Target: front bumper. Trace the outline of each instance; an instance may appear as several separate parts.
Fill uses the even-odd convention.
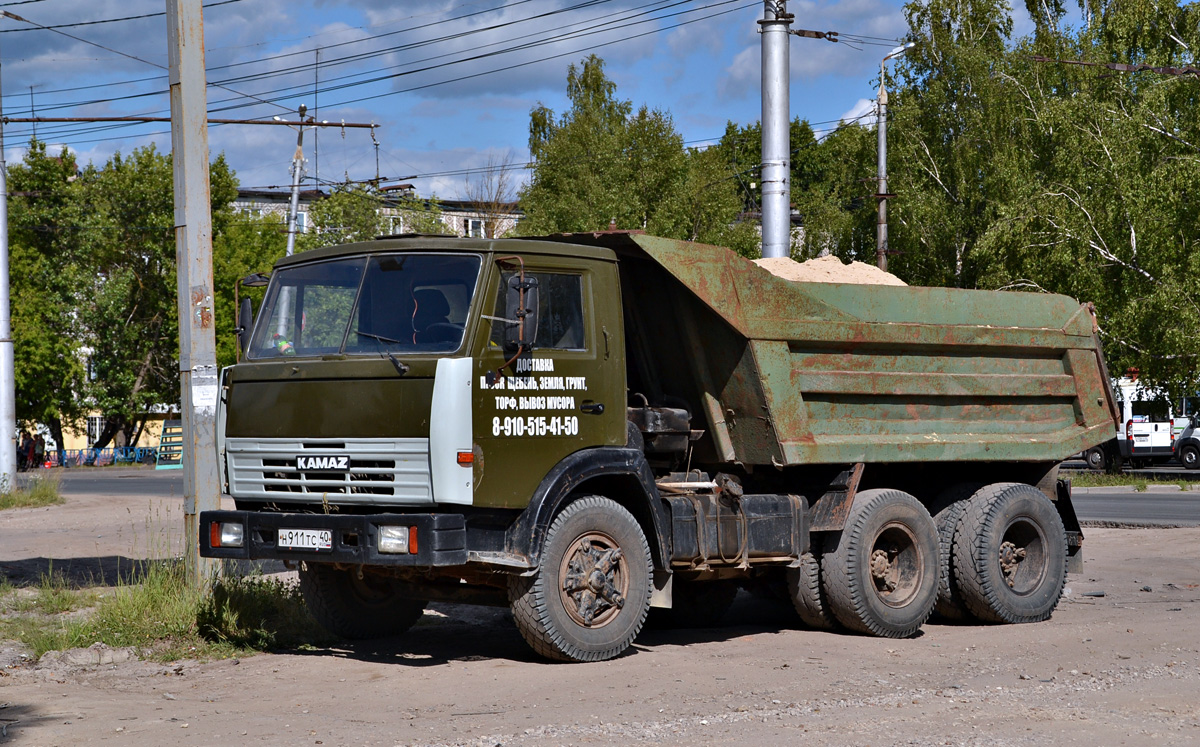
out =
[[[350,515],[310,514],[240,511],[207,511],[200,514],[200,553],[201,557],[241,559],[268,559],[352,564],[427,567],[464,565],[468,561],[466,522],[462,514],[396,514]],[[280,528],[330,530],[332,534],[332,548],[324,550],[280,548],[275,543]],[[380,553],[378,547],[379,526],[416,527],[417,552],[400,554]],[[243,547],[212,547],[211,540],[211,524],[241,522],[243,530]]]

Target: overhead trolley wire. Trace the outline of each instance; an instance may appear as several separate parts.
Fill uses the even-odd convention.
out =
[[[518,51],[609,31],[615,31],[632,26],[731,4],[738,0],[731,0],[636,21],[630,20],[657,10],[665,10],[679,5],[686,4],[686,0],[679,2],[657,2],[641,6],[622,13],[611,14],[604,20],[590,19],[582,23],[592,23],[592,25],[540,40],[511,46],[505,49],[491,51],[486,53],[414,70],[401,71],[371,79],[320,88],[320,92],[324,93],[386,80],[486,58],[510,52]],[[253,102],[244,102],[244,95],[239,93],[237,97],[224,99],[212,103],[219,105],[211,111],[224,111],[251,106],[260,103],[270,103],[283,108],[278,102],[291,96],[277,95],[270,99],[262,98],[265,96],[284,93],[299,88],[306,92],[311,90],[307,84],[293,87],[287,87],[251,97]],[[583,49],[524,62],[471,75],[388,93],[358,99],[354,101],[362,100],[411,91],[512,69],[592,49],[602,45],[594,45]],[[74,106],[101,103],[160,95],[165,95],[165,90],[109,99],[99,99],[74,104]],[[686,24],[704,20],[722,14],[716,13],[627,38],[632,39],[652,33],[669,30]],[[73,133],[78,135],[87,134],[109,128],[64,128],[59,130],[52,130],[57,134]],[[71,108],[71,104],[45,105],[38,108],[43,112],[66,108]],[[232,78],[224,81],[214,82],[214,86],[225,87],[231,83],[241,83],[242,79]],[[597,0],[586,3],[581,3],[579,7],[597,4]],[[526,39],[537,34],[528,34],[516,39]],[[443,54],[426,59],[438,59],[449,55]],[[341,81],[356,76],[341,76]],[[419,61],[404,63],[409,65],[419,63]],[[732,12],[740,8],[736,8],[724,12]],[[232,104],[228,106],[218,106],[221,104]],[[498,42],[487,46],[497,46]],[[753,4],[749,4],[742,7],[749,7]],[[651,7],[650,11],[643,10]]]
[[[52,30],[121,22],[157,17],[162,17],[166,15],[165,11],[118,18],[76,22],[49,26],[41,26],[37,28],[47,30]],[[206,9],[244,1],[242,0],[219,0],[202,6]],[[9,29],[0,29],[0,33],[9,33],[30,32],[38,29],[24,28],[11,28]],[[25,0],[29,2],[35,2],[40,0]],[[9,3],[8,5],[15,5],[23,3]]]

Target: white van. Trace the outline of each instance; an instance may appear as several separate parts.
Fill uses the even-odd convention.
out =
[[[1114,391],[1117,397],[1117,406],[1122,415],[1115,439],[1084,453],[1085,458],[1090,468],[1115,470],[1126,464],[1136,469],[1170,461],[1174,455],[1174,441],[1189,423],[1184,413],[1175,413],[1171,403],[1161,390],[1145,387],[1131,377],[1122,377],[1115,382]],[[1197,405],[1195,398],[1185,398],[1184,408]]]

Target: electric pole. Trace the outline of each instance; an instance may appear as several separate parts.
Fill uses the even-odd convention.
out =
[[[0,492],[16,490],[16,480],[15,363],[11,329],[7,200],[7,174],[4,152],[2,110],[0,110]]]
[[[205,65],[201,0],[166,0],[167,21],[177,263],[181,401],[184,436],[183,449],[186,559],[192,583],[203,583],[219,571],[219,563],[199,556],[199,512],[221,509],[215,436],[216,410],[219,386],[216,362],[213,305],[212,233],[208,152]]]
[[[764,18],[759,21],[761,37],[762,157],[761,177],[762,185],[762,257],[789,257],[791,252],[790,170],[789,90],[789,28],[794,16],[786,11],[786,0],[764,0]]]
[[[878,204],[877,213],[877,266],[882,270],[887,271],[888,257],[887,199],[893,195],[888,194],[887,179],[887,141],[886,137],[887,115],[887,94],[885,86],[885,61],[904,54],[915,45],[912,41],[901,46],[894,48],[881,62],[880,85],[877,102],[877,192],[876,196]]]

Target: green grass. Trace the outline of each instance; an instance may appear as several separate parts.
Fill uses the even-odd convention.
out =
[[[149,658],[166,661],[188,658],[212,659],[332,640],[308,613],[295,585],[260,577],[219,579],[207,591],[189,585],[183,563],[175,560],[151,563],[140,577],[101,594],[89,589],[71,589],[51,575],[40,584],[35,596],[12,603],[11,585],[0,590],[0,637],[22,641],[37,658],[47,651],[83,647],[99,642],[115,647],[136,646]]]
[[[13,490],[0,490],[0,510],[14,508],[39,507],[62,504],[64,500],[59,492],[58,479],[50,477],[35,477],[30,480],[26,487]]]
[[[1082,471],[1061,475],[1070,478],[1073,487],[1103,487],[1132,486],[1137,490],[1144,490],[1151,485],[1175,485],[1187,491],[1192,485],[1190,481],[1182,480],[1177,476],[1137,476],[1125,474],[1109,474],[1101,472]]]
[[[17,612],[47,615],[59,615],[90,606],[95,603],[96,595],[90,591],[72,589],[64,575],[54,572],[53,567],[42,575],[34,595],[17,598],[12,605],[12,609]]]

